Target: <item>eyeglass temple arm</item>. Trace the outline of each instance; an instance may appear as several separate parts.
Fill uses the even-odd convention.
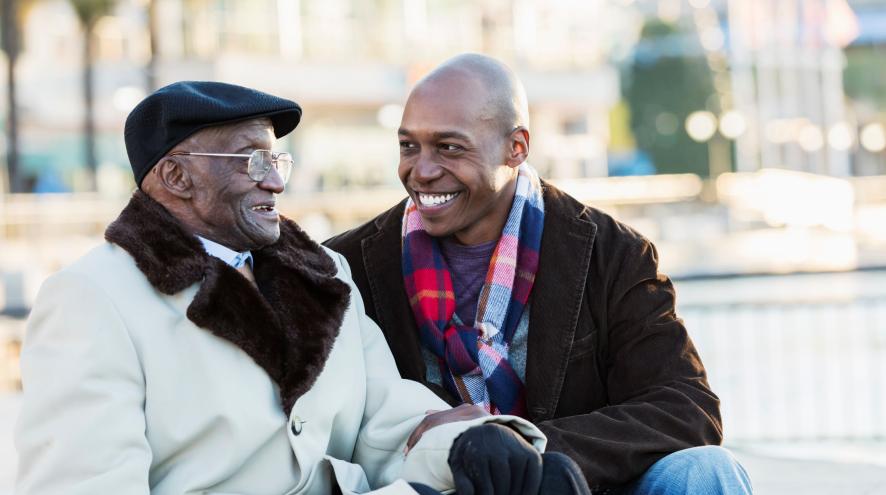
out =
[[[207,153],[191,152],[177,151],[169,154],[170,156],[181,155],[203,156],[224,157],[240,157],[247,158],[251,156],[250,154],[238,154],[216,153]]]

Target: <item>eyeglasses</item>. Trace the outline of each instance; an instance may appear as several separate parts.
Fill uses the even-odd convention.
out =
[[[262,182],[266,178],[270,171],[272,166],[276,169],[285,185],[288,181],[291,174],[293,162],[292,156],[286,152],[274,152],[267,150],[256,150],[249,154],[205,153],[178,151],[172,153],[168,156],[184,155],[191,156],[224,157],[239,158],[247,158],[247,174],[254,182]]]

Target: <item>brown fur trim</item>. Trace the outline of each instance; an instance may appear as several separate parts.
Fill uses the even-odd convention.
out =
[[[137,267],[145,274],[152,286],[164,294],[171,295],[179,292],[201,280],[210,257],[204,250],[200,241],[192,235],[161,205],[140,191],[136,191],[128,204],[106,230],[104,239],[125,249],[135,260]]]
[[[152,285],[164,294],[174,294],[202,280],[202,284],[186,312],[191,321],[238,346],[266,371],[279,387],[284,410],[288,412],[296,400],[313,385],[323,368],[337,336],[349,301],[349,286],[335,277],[336,267],[332,259],[293,222],[284,218],[281,222],[281,237],[275,244],[253,252],[257,289],[238,272],[220,260],[206,254],[198,238],[190,234],[163,206],[137,190],[128,205],[106,231],[105,238],[127,251]]]

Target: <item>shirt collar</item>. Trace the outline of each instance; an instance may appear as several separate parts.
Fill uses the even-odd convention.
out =
[[[253,261],[251,251],[239,252],[235,251],[227,247],[213,241],[197,235],[203,246],[206,252],[212,256],[219,258],[227,264],[235,268],[239,268],[247,262],[253,267]]]

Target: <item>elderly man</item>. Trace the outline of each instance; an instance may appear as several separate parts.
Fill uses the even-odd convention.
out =
[[[311,241],[294,223],[279,216],[274,202],[289,177],[292,161],[288,154],[271,151],[277,138],[295,129],[302,110],[293,102],[242,87],[212,82],[183,82],[164,87],[141,102],[128,117],[125,129],[126,146],[139,189],[105,234],[107,242],[44,283],[30,319],[22,356],[24,401],[15,439],[20,456],[17,494],[133,494],[138,493],[317,494],[362,492],[387,485],[383,493],[413,493],[406,480],[420,490],[483,487],[499,494],[521,489],[534,495],[550,472],[529,442],[542,449],[545,438],[527,422],[515,417],[497,419],[473,408],[459,408],[426,416],[426,411],[448,409],[445,403],[420,384],[401,379],[381,332],[365,314],[344,259]]]
[[[346,256],[370,316],[382,327],[402,376],[425,383],[450,403],[478,403],[491,412],[529,417],[548,436],[548,449],[566,454],[577,462],[591,486],[626,493],[746,493],[751,490],[745,472],[719,444],[722,436],[718,399],[709,389],[701,362],[674,307],[674,290],[671,282],[657,271],[657,254],[651,242],[599,210],[584,205],[539,178],[526,161],[531,147],[527,103],[523,87],[508,67],[486,56],[466,54],[447,61],[419,82],[408,97],[399,131],[399,175],[409,198],[365,224],[325,243]]]

